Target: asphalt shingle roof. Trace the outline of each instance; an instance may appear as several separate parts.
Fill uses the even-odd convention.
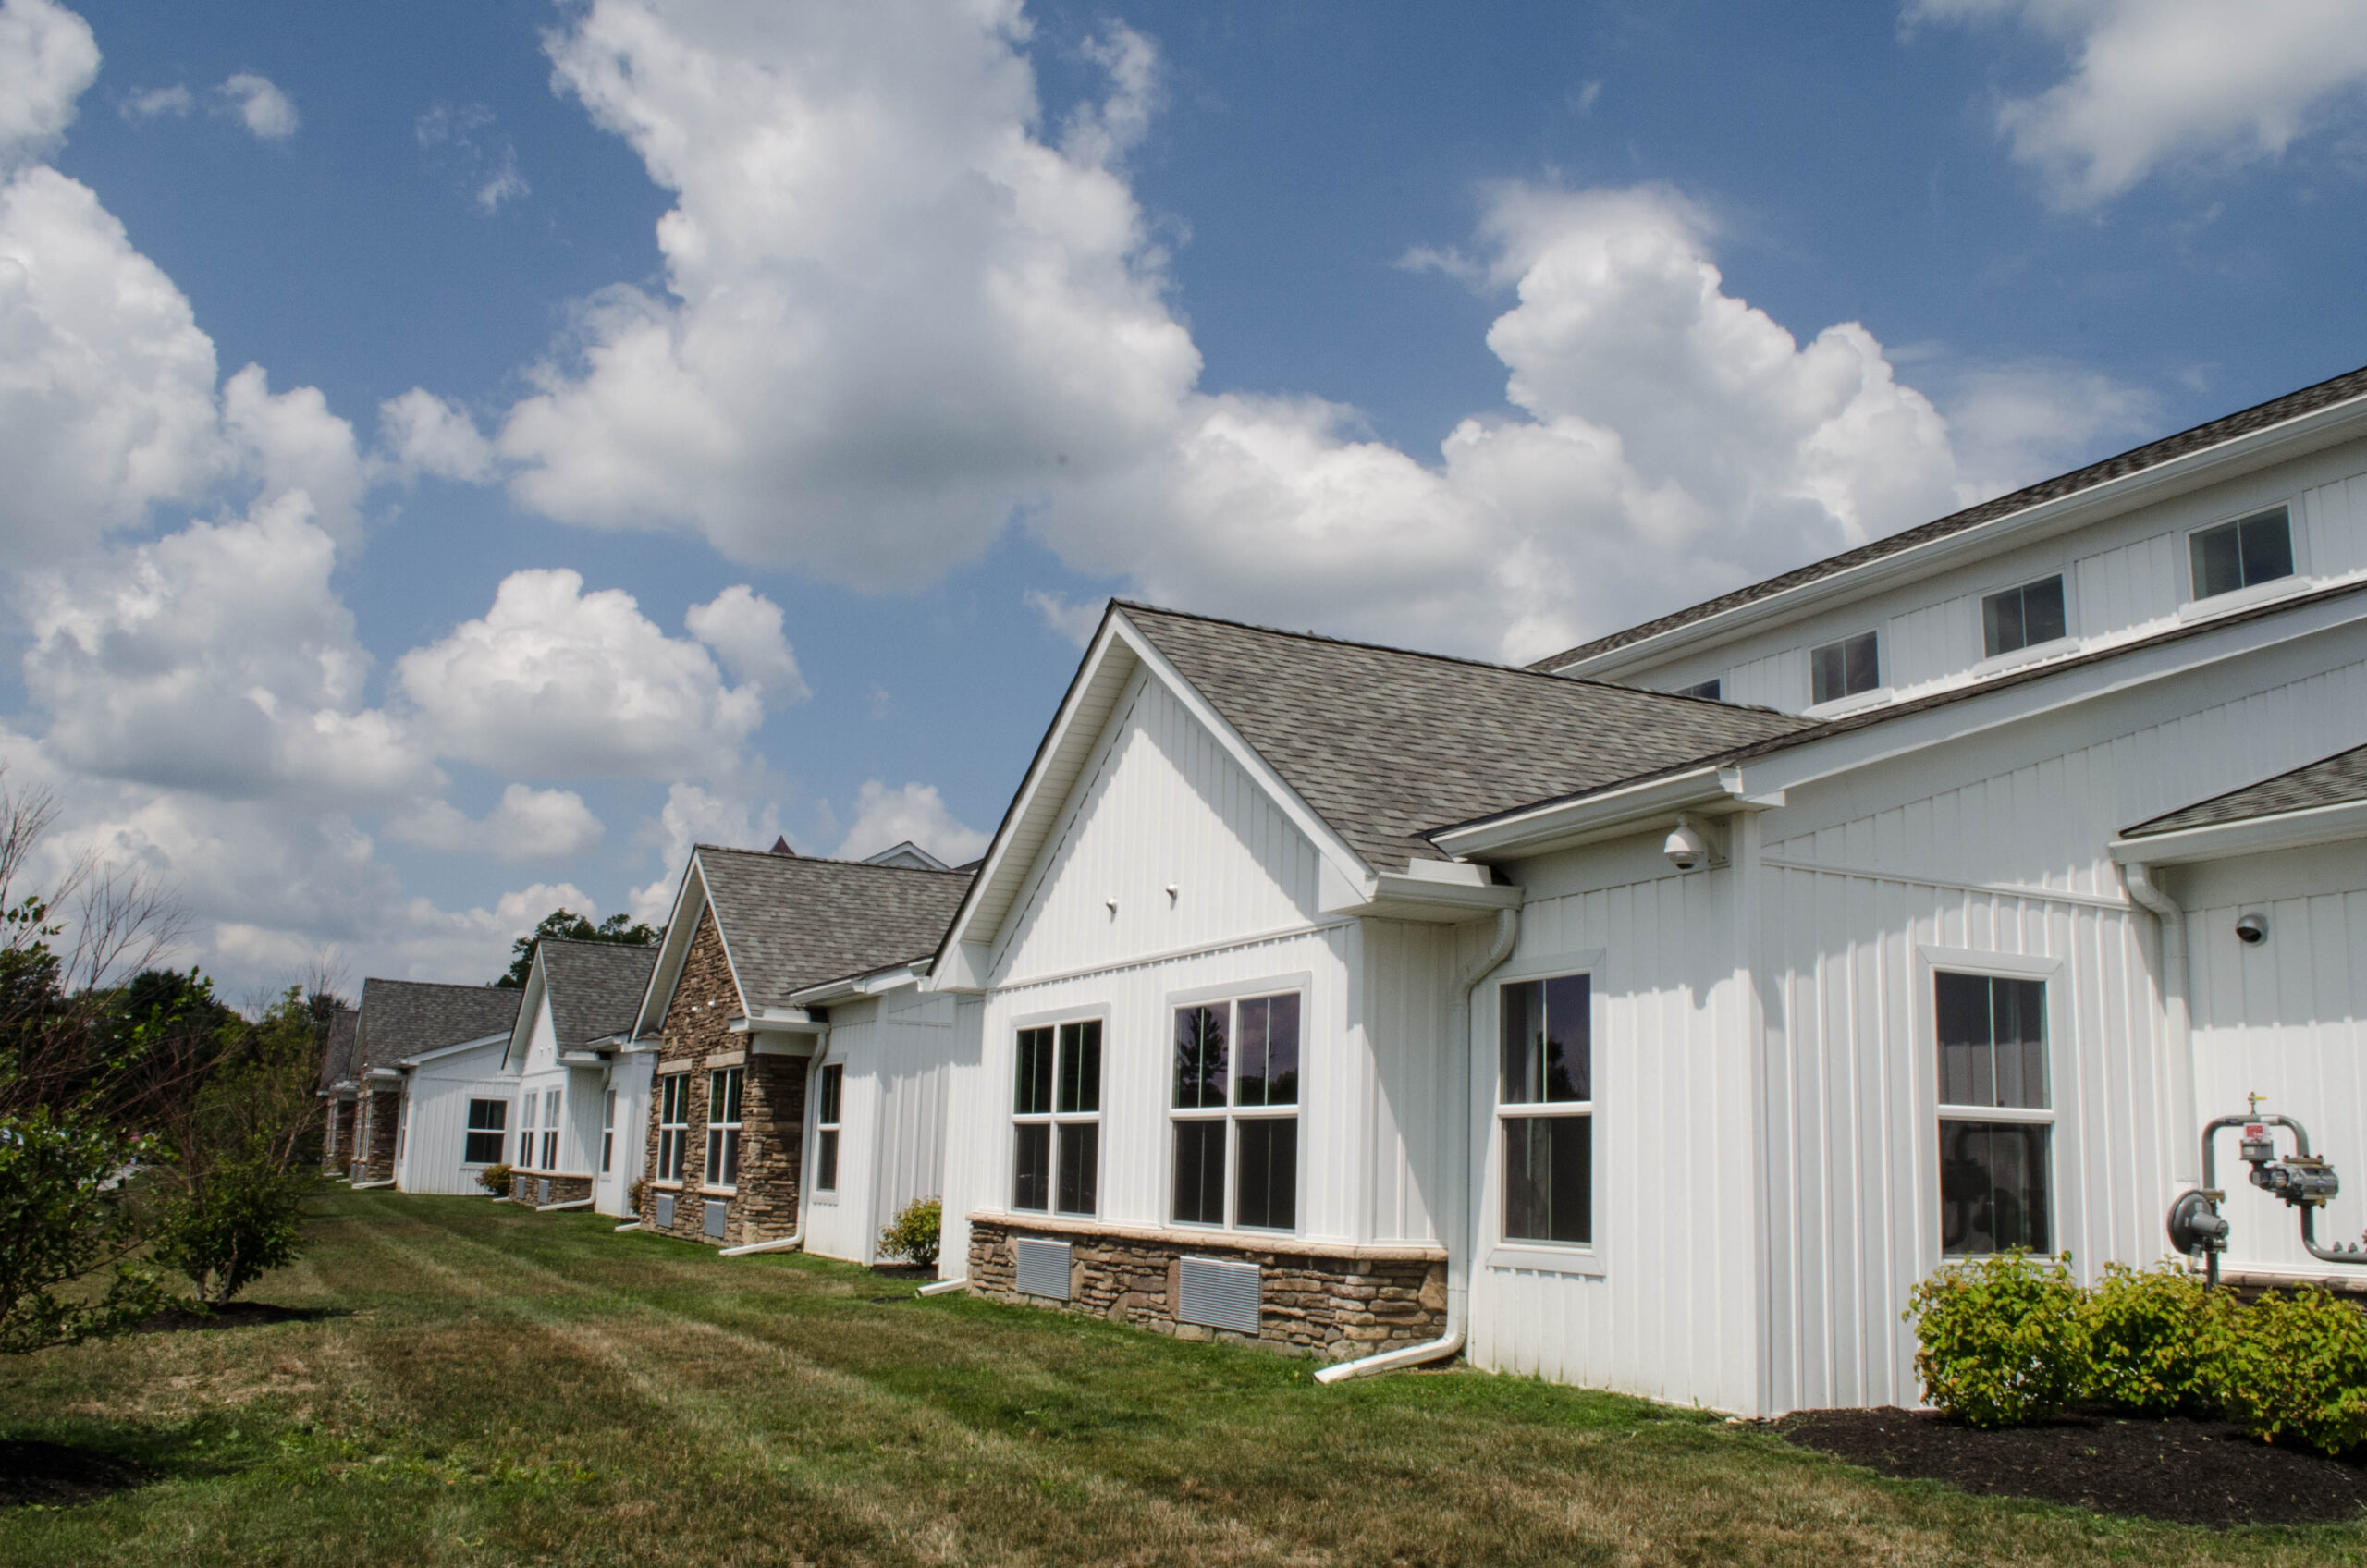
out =
[[[2123,838],[2151,837],[2193,828],[2223,825],[2313,808],[2367,801],[2367,746],[2361,746],[2153,818],[2124,830]]]
[[[969,872],[930,871],[700,845],[697,851],[708,896],[742,990],[752,1006],[779,1005],[799,989],[925,958],[935,952],[973,880]]]
[[[434,1049],[507,1032],[513,1028],[521,998],[521,990],[487,986],[368,978],[363,986],[352,1077]]]
[[[1324,821],[1375,871],[1402,871],[1411,858],[1442,859],[1421,831],[1605,785],[1815,726],[1795,716],[1498,666],[1269,630],[1122,603],[1122,613]]]
[[[546,937],[537,946],[558,1048],[571,1048],[632,1029],[658,955],[657,947]]]
[[[324,1048],[319,1087],[326,1089],[353,1077],[354,1057],[358,1035],[359,1013],[351,1008],[340,1006],[333,1012]]]
[[[2089,466],[1870,543],[1857,548],[1559,653],[1528,668],[1546,671],[1625,646],[1674,629],[2058,498],[2085,490],[2334,404],[2367,395],[2367,366],[2140,447]]]

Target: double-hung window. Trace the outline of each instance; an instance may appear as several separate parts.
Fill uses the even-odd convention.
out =
[[[2068,633],[2063,578],[2058,575],[1985,596],[1981,602],[1985,656],[1993,657],[2064,638]]]
[[[545,1093],[545,1125],[542,1137],[540,1170],[558,1170],[559,1132],[563,1097],[560,1091],[555,1089]]]
[[[2200,530],[2189,535],[2193,596],[2200,600],[2294,575],[2295,564],[2288,509],[2281,506],[2263,512]]]
[[[1875,690],[1881,685],[1878,637],[1870,631],[1811,649],[1811,705],[1825,704]]]
[[[1583,974],[1508,983],[1500,986],[1501,1047],[1499,1123],[1503,1150],[1502,1233],[1505,1240],[1590,1246],[1593,1160],[1590,975]]]
[[[1301,998],[1294,992],[1177,1008],[1174,1015],[1173,1165],[1171,1215],[1176,1223],[1288,1231],[1295,1229]]]
[[[1019,1030],[1015,1044],[1013,1209],[1088,1216],[1097,1212],[1102,1031],[1100,1019],[1086,1019]]]
[[[504,1150],[508,1103],[504,1100],[471,1098],[468,1104],[467,1126],[464,1140],[464,1164],[491,1165],[501,1161]]]
[[[743,1068],[734,1067],[712,1071],[710,1076],[705,1183],[710,1186],[735,1187],[739,1172],[742,1133]]]
[[[613,1165],[617,1094],[614,1089],[606,1091],[604,1101],[599,1172],[604,1175],[611,1172]]]
[[[2051,1249],[2050,1138],[2052,1121],[2045,1030],[2046,984],[2043,980],[1939,971],[1934,974],[1942,1253],[1948,1257],[1989,1254],[2017,1245],[2043,1255]]]
[[[656,1175],[659,1181],[680,1182],[683,1176],[688,1123],[689,1072],[678,1072],[660,1078],[659,1140]]]
[[[534,1163],[535,1145],[540,1097],[538,1093],[531,1092],[525,1096],[520,1131],[521,1134],[518,1153],[517,1165],[525,1168],[533,1168]]]
[[[816,1114],[816,1156],[814,1185],[817,1192],[836,1192],[839,1184],[839,1163],[843,1080],[843,1064],[828,1064],[820,1071]]]

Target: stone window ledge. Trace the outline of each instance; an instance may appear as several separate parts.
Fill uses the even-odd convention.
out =
[[[654,1188],[664,1191],[680,1191],[683,1189],[683,1183],[680,1181],[658,1179],[651,1183]]]
[[[1321,1241],[1271,1232],[1207,1230],[1118,1224],[1073,1217],[984,1209],[972,1212],[968,1220],[1024,1231],[1120,1242],[1141,1242],[1202,1251],[1224,1251],[1279,1256],[1385,1261],[1442,1262],[1448,1257],[1445,1247],[1431,1243],[1364,1244]]]
[[[728,1198],[737,1195],[737,1186],[717,1186],[702,1185],[697,1189],[701,1195]]]

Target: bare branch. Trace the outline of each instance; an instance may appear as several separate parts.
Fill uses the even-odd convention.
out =
[[[104,990],[155,965],[181,943],[190,924],[189,913],[176,893],[138,868],[100,868],[85,881],[76,900],[72,949],[64,967],[70,986],[77,990]]]

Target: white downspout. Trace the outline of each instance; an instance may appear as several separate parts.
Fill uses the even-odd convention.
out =
[[[2121,865],[2122,877],[2133,900],[2155,915],[2159,925],[2161,975],[2171,1089],[2171,1115],[2178,1130],[2170,1140],[2177,1161],[2173,1170],[2173,1181],[2189,1187],[2198,1184],[2201,1175],[2193,1162],[2196,1152],[2196,1076],[2190,1028],[2187,911],[2154,881],[2152,866],[2133,863]]]
[[[805,1114],[801,1118],[800,1137],[800,1197],[797,1225],[789,1236],[720,1250],[719,1256],[730,1258],[802,1247],[810,1206],[811,1191],[808,1131],[813,1110],[813,1083],[816,1068],[825,1053],[826,1034],[818,1039],[815,1052],[808,1060],[808,1078],[804,1103]]]
[[[1466,1100],[1461,1145],[1455,1151],[1468,1188],[1462,1208],[1462,1244],[1449,1246],[1447,1319],[1444,1332],[1434,1340],[1324,1367],[1316,1374],[1317,1381],[1326,1384],[1450,1357],[1462,1350],[1466,1339],[1471,1270],[1476,1252],[1480,1183],[1474,1179],[1472,1157],[1467,1143],[1477,1109],[1467,1101],[1479,1079],[1472,1044],[1471,998],[1474,988],[1510,957],[1519,935],[1522,911],[1516,906],[1498,911],[1494,938],[1486,952],[1455,977],[1451,988],[1453,1015],[1449,1039],[1461,1039],[1465,1059]]]

